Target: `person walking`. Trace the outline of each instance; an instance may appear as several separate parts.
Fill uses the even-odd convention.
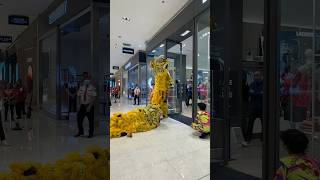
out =
[[[136,105],[137,104],[138,105],[140,105],[140,95],[141,91],[139,87],[137,85],[136,88],[134,90],[134,105]],[[138,104],[136,103],[136,100],[138,100]]]
[[[80,137],[78,136],[84,135],[83,122],[84,118],[87,117],[89,122],[89,133],[88,138],[92,138],[93,137],[94,129],[94,103],[97,96],[96,89],[92,84],[91,82],[91,78],[89,74],[90,73],[84,73],[84,80],[82,85],[81,85],[77,94],[80,99],[80,106],[79,110],[77,114],[78,129],[78,133],[74,136],[76,137]]]
[[[252,137],[255,119],[260,118],[262,126],[263,110],[263,82],[262,78],[261,73],[260,71],[256,71],[254,74],[254,81],[250,84],[249,97],[250,111],[248,124],[247,129],[245,136],[245,140],[242,144],[242,146],[247,147],[250,142]],[[262,137],[261,135],[261,139],[262,141]]]

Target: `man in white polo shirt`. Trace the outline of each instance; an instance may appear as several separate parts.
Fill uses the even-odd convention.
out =
[[[89,121],[89,133],[88,138],[92,138],[93,137],[94,127],[94,103],[97,95],[96,90],[96,88],[92,85],[91,80],[90,74],[85,72],[84,74],[83,72],[84,79],[83,83],[80,87],[77,93],[78,96],[80,100],[80,107],[77,115],[78,127],[79,132],[74,136],[76,137],[80,137],[78,136],[84,135],[83,125],[83,121],[85,117],[87,117]]]

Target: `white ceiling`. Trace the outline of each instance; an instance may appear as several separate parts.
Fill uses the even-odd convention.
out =
[[[38,16],[38,14],[45,10],[53,1],[54,0],[0,0],[0,3],[4,5],[0,7],[0,35],[2,35],[13,36],[13,40],[28,27],[26,26],[8,25],[8,16],[11,15],[21,15],[28,16],[31,24],[34,19]],[[0,43],[0,49],[5,49],[9,44]]]
[[[123,43],[127,43],[131,44],[135,51],[140,50],[145,50],[145,41],[151,39],[153,35],[175,15],[185,4],[189,0],[164,0],[165,3],[160,2],[163,0],[111,0],[111,4],[110,27],[110,41],[111,49],[110,54],[111,66],[121,66],[133,55],[123,54],[122,51]],[[122,17],[127,17],[131,19],[131,22],[123,21]],[[112,68],[110,72],[114,72]],[[118,37],[120,34],[121,38]]]

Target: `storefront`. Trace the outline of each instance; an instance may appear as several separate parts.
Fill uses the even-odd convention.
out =
[[[145,105],[147,94],[147,81],[146,76],[147,72],[146,61],[146,53],[142,51],[139,51],[127,61],[121,69],[122,69],[122,92],[123,96],[128,98],[131,99],[133,98],[133,92],[134,88],[138,86],[139,87],[141,91],[140,102]]]
[[[208,92],[210,92],[210,56],[209,52],[210,44],[210,26],[209,21],[210,11],[208,2],[203,3],[194,1],[195,2],[188,3],[182,11],[174,17],[175,18],[154,37],[147,43],[147,55],[148,73],[147,79],[149,94],[152,89],[154,81],[152,71],[149,64],[152,59],[164,57],[170,60],[169,71],[174,80],[174,85],[170,90],[168,96],[169,112],[174,119],[190,124],[195,117],[197,109],[197,103],[202,102],[206,104],[209,111],[210,109],[210,97]],[[191,11],[195,13],[188,13]]]
[[[70,91],[78,88],[82,80],[82,76],[83,72],[87,72],[92,76],[92,80],[98,91],[98,96],[97,109],[101,109],[96,112],[101,114],[103,105],[107,100],[107,94],[105,86],[105,76],[109,71],[107,64],[109,48],[108,43],[108,17],[107,4],[102,2],[88,1],[56,1],[38,18],[39,65],[40,69],[39,84],[39,97],[40,107],[53,115],[58,119],[64,119],[69,117],[69,114],[76,111],[76,104],[70,96]]]
[[[171,60],[170,72],[174,80],[174,86],[170,91],[168,98],[171,116],[173,119],[186,123],[186,117],[194,120],[197,109],[197,103],[202,102],[206,104],[212,118],[211,151],[212,167],[218,168],[222,166],[265,179],[272,179],[279,164],[279,158],[288,154],[280,143],[280,132],[293,127],[307,134],[310,142],[308,154],[319,160],[319,116],[318,80],[319,42],[319,22],[318,15],[320,11],[317,1],[308,0],[308,2],[288,1],[247,1],[217,1],[213,0],[209,6],[210,1],[192,1],[181,11],[147,43],[147,64],[156,57],[163,57]],[[263,88],[263,100],[261,105],[263,110],[254,124],[253,133],[253,141],[258,141],[256,147],[240,148],[242,138],[246,138],[248,129],[247,119],[250,115],[251,104],[246,99],[247,88],[256,80],[254,76],[255,71],[262,74]],[[286,87],[289,77],[293,78],[310,77],[299,82],[305,89],[298,90],[296,94],[286,93],[285,89],[296,87],[292,84]],[[148,65],[148,90],[152,89],[153,77],[151,69]],[[303,7],[304,16],[297,16],[293,9]],[[245,155],[254,152],[249,163]],[[192,110],[183,107],[192,102]],[[306,97],[303,101],[296,101],[300,97]],[[190,93],[192,101],[188,102]],[[249,164],[246,166],[239,166],[239,164]],[[258,137],[263,137],[261,143]],[[188,90],[192,88],[192,94]],[[258,122],[263,119],[262,123]]]

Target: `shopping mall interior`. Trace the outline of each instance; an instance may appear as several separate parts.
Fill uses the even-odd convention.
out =
[[[213,179],[234,180],[285,179],[283,168],[297,154],[305,161],[320,161],[320,80],[320,18],[320,2],[315,0],[118,0],[0,0],[0,180],[15,176],[21,179],[30,176],[40,179],[97,179],[126,180],[206,180]],[[313,173],[298,174],[305,179],[319,179],[320,170]],[[304,152],[294,154],[289,148],[295,148]],[[287,142],[294,134],[303,138],[294,138]]]
[[[34,0],[28,1],[0,0],[0,59],[1,63],[0,90],[1,107],[0,114],[1,123],[0,130],[1,139],[0,152],[0,179],[6,179],[16,173],[15,169],[19,169],[23,174],[15,175],[16,179],[25,179],[24,174],[33,175],[37,179],[47,179],[40,175],[42,173],[49,178],[60,179],[57,172],[64,173],[58,168],[70,166],[74,161],[66,159],[68,154],[73,153],[73,157],[80,153],[78,158],[90,154],[85,152],[89,149],[104,150],[109,148],[109,139],[106,132],[108,128],[107,124],[105,76],[108,72],[107,62],[109,55],[109,1],[73,0]],[[107,164],[99,169],[102,173],[94,173],[102,179],[106,178]],[[85,81],[89,82],[90,88],[81,94],[80,90],[84,85]],[[48,173],[36,163],[41,163],[43,167],[47,164],[52,168]],[[81,118],[84,114],[83,127],[81,131]],[[70,174],[75,172],[69,168]],[[73,178],[80,177],[74,174]],[[59,166],[57,160],[61,160]]]
[[[307,154],[319,161],[318,119],[318,85],[318,39],[317,34],[319,22],[317,15],[320,9],[319,4],[315,1],[282,0],[269,6],[267,1],[261,0],[225,1],[188,0],[170,1],[153,1],[141,0],[137,2],[126,0],[111,0],[110,39],[110,80],[111,124],[113,120],[113,114],[118,115],[135,109],[148,107],[152,102],[153,93],[157,84],[155,69],[152,64],[154,59],[165,59],[169,62],[167,69],[173,81],[166,95],[166,102],[168,106],[168,117],[162,120],[158,128],[145,132],[137,133],[127,137],[111,138],[111,179],[208,179],[212,178],[223,179],[273,179],[281,158],[289,154],[280,141],[280,134],[289,129],[297,129],[308,137],[309,143]],[[204,103],[211,118],[211,137],[201,138],[192,127],[192,123],[198,118],[199,103]],[[292,90],[297,86],[292,84],[292,79],[298,80],[299,89],[295,95]],[[303,13],[297,16],[295,8],[299,7]],[[136,92],[138,86],[139,105],[135,105],[137,99]],[[304,74],[308,75],[308,79],[300,80]],[[275,44],[265,48],[269,41]],[[279,8],[277,12],[271,10]],[[280,26],[276,29],[271,28]]]

